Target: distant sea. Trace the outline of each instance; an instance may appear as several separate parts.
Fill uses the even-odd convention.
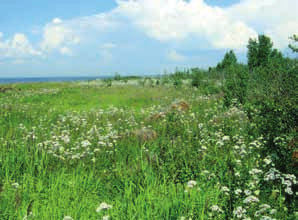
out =
[[[0,78],[0,84],[8,84],[23,83],[42,82],[63,82],[80,81],[84,81],[100,79],[111,78],[108,76],[67,76],[63,77],[25,77],[7,78]]]

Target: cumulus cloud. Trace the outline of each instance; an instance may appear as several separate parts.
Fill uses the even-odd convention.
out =
[[[65,53],[65,49],[67,45],[74,45],[79,43],[80,39],[79,35],[75,33],[74,29],[71,28],[73,27],[68,27],[68,25],[63,23],[59,18],[54,18],[51,23],[47,24],[44,28],[43,37],[43,39],[40,46],[41,46],[42,50],[47,51],[58,50],[63,53],[63,50]]]
[[[30,42],[28,40],[26,36],[22,33],[16,33],[12,38],[4,40],[2,40],[3,35],[4,34],[0,33],[0,57],[5,58],[15,58],[19,59],[34,56],[40,56],[42,55],[41,51],[34,49]]]
[[[252,26],[259,32],[270,36],[274,42],[275,46],[281,49],[287,47],[288,43],[288,37],[292,35],[298,31],[298,16],[297,12],[298,6],[298,1],[294,0],[285,0],[281,1],[277,0],[265,0],[261,1],[257,0],[243,0],[239,3],[234,5],[227,9],[227,13],[234,19],[240,19],[246,23]]]
[[[61,22],[63,21],[59,18],[55,18],[51,21],[55,24],[63,23]]]
[[[0,57],[12,57],[39,56],[57,52],[63,55],[74,55],[78,47],[99,48],[93,45],[100,45],[102,56],[106,61],[111,59],[111,50],[124,42],[128,42],[133,31],[138,34],[142,33],[150,38],[160,42],[168,47],[180,48],[189,47],[197,49],[203,48],[214,49],[245,49],[249,38],[256,38],[258,33],[269,35],[272,39],[276,47],[281,49],[286,48],[289,42],[288,37],[298,31],[298,16],[296,12],[298,7],[298,0],[262,0],[242,0],[231,6],[223,8],[209,5],[202,0],[117,0],[117,6],[111,11],[90,16],[79,17],[63,20],[57,17],[45,25],[42,30],[40,42],[34,46],[29,41],[23,33],[16,33],[13,37],[3,40],[3,35],[0,31]],[[173,49],[166,55],[168,59],[180,61],[186,58]],[[127,30],[131,35],[126,35]],[[120,33],[126,36],[121,37]],[[122,43],[118,41],[124,39]]]
[[[276,0],[243,0],[229,7],[222,8],[208,5],[202,0],[138,0],[118,0],[118,13],[129,18],[133,24],[143,31],[149,36],[161,41],[171,41],[180,42],[188,38],[196,38],[205,41],[211,48],[220,49],[230,48],[235,49],[245,48],[249,38],[256,38],[258,33],[270,35],[278,48],[284,48],[288,43],[288,37],[298,30],[298,17],[297,13],[298,3],[296,0],[286,0],[282,1]]]
[[[241,20],[232,19],[225,9],[217,7],[208,6],[203,0],[192,0],[188,1],[180,0],[154,0],[148,1],[144,0],[134,1],[128,1],[118,0],[119,13],[130,18],[133,23],[151,37],[161,41],[179,41],[191,36],[206,40],[213,48],[236,48],[243,47],[247,42],[248,38],[257,36],[256,31]]]
[[[117,24],[119,22],[114,20],[111,12],[109,13],[102,13],[97,15],[74,18],[69,20],[62,20],[58,18],[54,18],[51,22],[45,25],[43,32],[43,37],[42,41],[40,45],[42,49],[49,52],[57,50],[61,52],[62,48],[66,47],[70,48],[71,47],[85,42],[89,40],[89,38],[93,38],[101,32],[112,30]]]

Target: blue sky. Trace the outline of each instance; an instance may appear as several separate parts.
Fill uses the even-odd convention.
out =
[[[104,75],[117,73],[138,75],[170,72],[176,68],[201,67],[206,68],[217,64],[223,57],[226,51],[233,49],[241,62],[246,62],[246,45],[249,38],[256,38],[258,34],[270,35],[275,47],[283,51],[285,55],[291,55],[287,47],[289,42],[288,37],[298,31],[298,1],[294,0],[204,0],[71,0],[28,0],[24,1],[16,0],[1,0],[0,5],[0,77],[58,76],[74,75],[79,76]]]

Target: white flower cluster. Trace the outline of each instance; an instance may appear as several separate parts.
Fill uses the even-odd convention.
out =
[[[280,181],[280,182],[285,188],[285,193],[290,194],[288,195],[293,195],[293,193],[292,186],[297,184],[296,176],[292,174],[282,174],[281,172],[274,168],[272,168],[265,174],[264,179],[266,181]]]

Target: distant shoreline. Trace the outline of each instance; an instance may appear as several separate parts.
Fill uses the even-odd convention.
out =
[[[1,78],[0,76],[0,85],[11,84],[25,83],[50,82],[63,82],[82,81],[97,80],[110,79],[114,79],[115,76],[107,75],[103,75],[101,76],[67,76],[39,77],[9,77]],[[153,77],[160,77],[163,75],[159,74],[146,74],[141,76],[135,75],[120,75],[121,79],[130,78],[134,78]]]
[[[65,76],[63,77],[14,77],[4,78],[0,78],[0,84],[8,84],[25,83],[44,82],[63,82],[80,81],[84,81],[100,79],[105,79],[113,77],[111,76]]]

